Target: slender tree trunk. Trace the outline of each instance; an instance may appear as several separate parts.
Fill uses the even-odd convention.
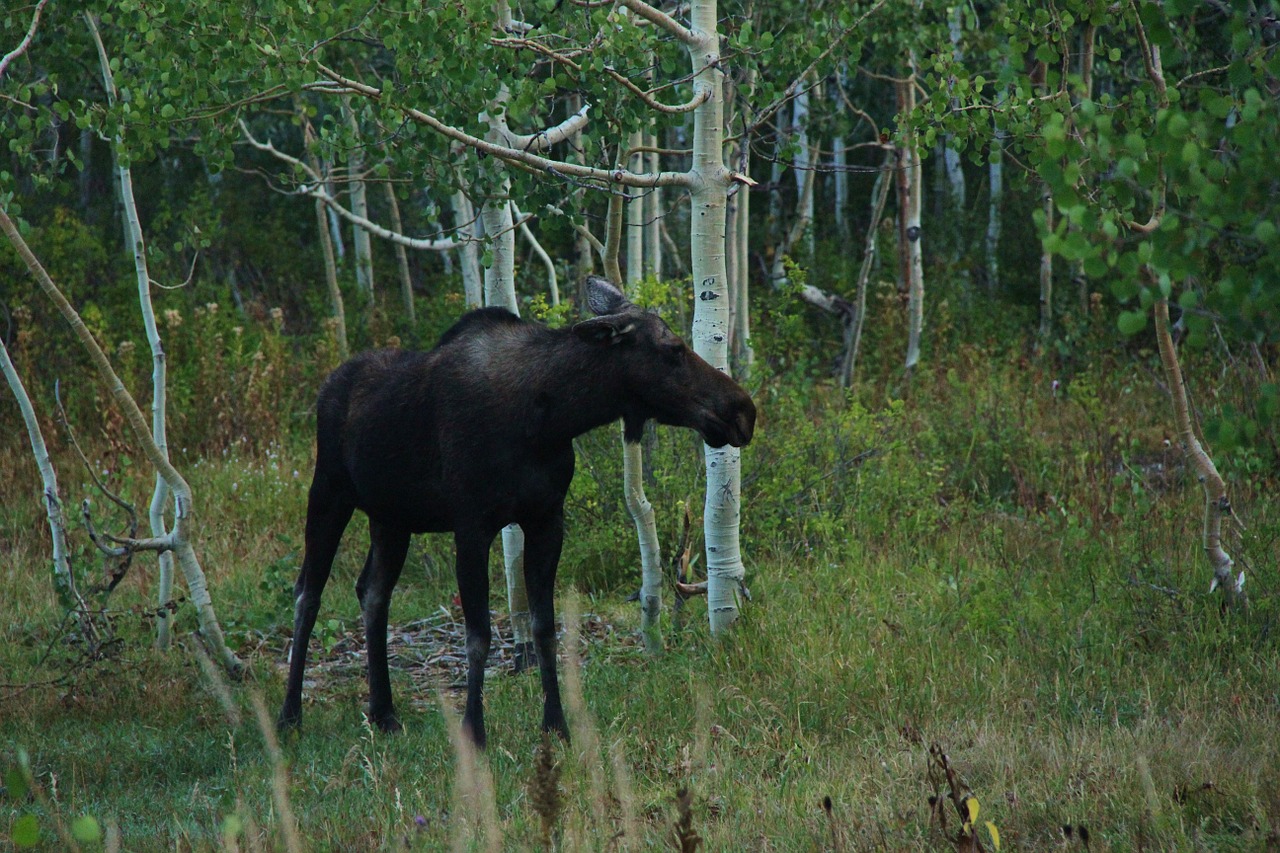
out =
[[[663,274],[663,245],[660,231],[663,213],[662,206],[662,189],[656,186],[646,192],[644,204],[645,214],[644,235],[644,270],[661,281]],[[646,170],[654,175],[661,171],[661,157],[657,150],[658,140],[656,134],[649,133],[644,136],[649,150],[645,156]]]
[[[922,171],[918,151],[918,142],[912,137],[899,150],[899,167],[902,171],[899,181],[900,201],[905,200],[905,207],[900,210],[900,235],[902,242],[904,284],[907,290],[908,337],[905,371],[910,376],[919,360],[923,321],[924,284],[923,279],[921,236]],[[910,114],[915,108],[915,66],[913,61],[910,82],[898,84],[899,108],[902,114]]]
[[[152,413],[151,436],[160,454],[168,461],[166,413],[167,395],[167,361],[157,326],[150,293],[151,281],[147,262],[145,244],[134,194],[130,167],[120,165],[117,155],[113,153],[113,161],[118,183],[127,239],[126,245],[132,254],[140,309],[152,357]],[[174,564],[172,551],[158,552],[158,593],[157,646],[162,649],[170,648],[171,640],[169,605],[172,597]],[[149,510],[149,523],[152,537],[160,538],[168,535],[165,512],[170,496],[169,487],[164,477],[157,471]],[[91,13],[85,13],[85,18],[98,50],[102,79],[109,103],[114,104],[117,94],[109,59],[95,19]]]
[[[646,650],[651,654],[659,654],[663,649],[661,622],[662,603],[661,598],[662,583],[661,556],[653,507],[645,494],[643,484],[643,451],[640,443],[631,443],[625,439],[625,425],[623,429],[624,477],[624,493],[628,509],[635,523],[640,553],[642,581],[640,592],[641,616],[641,630]]]
[[[644,209],[644,197],[641,191],[631,191],[625,205],[626,221],[626,286],[632,290],[643,279]],[[639,132],[633,132],[628,137],[629,156],[625,165],[630,171],[639,172],[643,170],[645,156],[639,150],[642,146],[643,135]]]
[[[1003,145],[1005,134],[998,129],[992,141],[994,149],[988,167],[989,192],[987,225],[984,244],[985,252],[988,288],[993,292],[999,289],[999,261],[998,250],[1002,226],[1003,164]]]
[[[394,243],[400,280],[400,288],[402,304],[406,319],[411,326],[416,324],[415,306],[412,288],[412,283],[406,249],[402,243]],[[385,192],[387,200],[392,230],[400,234],[404,233],[402,219],[399,205],[393,185],[389,180],[385,185]]]
[[[345,259],[345,243],[343,239],[341,219],[335,210],[329,208],[328,213],[329,230],[337,261],[341,264]],[[330,198],[337,198],[336,185],[330,177],[326,182],[326,191]],[[327,161],[324,161],[324,168],[321,173],[330,174]]]
[[[321,244],[324,260],[327,292],[329,296],[334,324],[334,334],[337,343],[339,358],[345,362],[350,356],[345,320],[345,310],[339,285],[333,245],[327,225],[326,206],[323,201],[316,199],[315,205],[318,233]]]
[[[549,297],[550,305],[554,306],[559,305],[560,301],[557,272],[554,262],[527,224],[527,218],[522,216],[518,208],[513,204],[513,212],[515,219],[519,222],[518,229],[535,254],[543,264],[547,271]]]
[[[98,632],[89,614],[89,608],[77,589],[70,563],[65,524],[56,472],[46,446],[39,423],[27,392],[10,358],[2,336],[0,336],[0,369],[4,374],[20,409],[44,488],[43,496],[52,542],[52,571],[55,589],[59,601],[65,609],[75,612],[83,635],[87,641],[97,646]]]
[[[1183,449],[1196,472],[1205,493],[1205,514],[1203,532],[1203,546],[1213,572],[1210,592],[1220,587],[1224,593],[1228,606],[1244,610],[1247,606],[1247,598],[1244,592],[1244,572],[1235,577],[1233,560],[1221,545],[1221,520],[1232,512],[1225,484],[1213,461],[1197,437],[1191,420],[1189,401],[1170,331],[1167,298],[1156,300],[1154,311],[1157,340],[1173,404],[1175,422]]]
[[[846,326],[846,343],[840,374],[842,387],[852,388],[855,374],[866,310],[866,297],[870,275],[877,255],[879,224],[882,218],[890,187],[893,182],[893,168],[897,158],[893,149],[887,149],[884,162],[873,189],[870,219],[864,245],[864,254],[856,285],[853,322]]]
[[[796,212],[800,226],[796,241],[790,241],[793,248],[798,239],[804,239],[804,250],[806,259],[812,259],[815,245],[814,201],[817,179],[816,165],[818,157],[816,137],[812,139],[809,130],[810,119],[809,90],[802,87],[794,101],[794,121],[799,149],[794,162],[794,175],[798,200]]]
[[[58,308],[87,352],[106,385],[111,396],[122,411],[146,457],[161,474],[173,495],[175,511],[174,526],[166,538],[183,569],[191,599],[197,613],[201,634],[219,661],[234,675],[242,671],[242,664],[227,647],[210,598],[204,576],[191,545],[189,527],[192,522],[193,502],[190,487],[154,441],[144,416],[86,326],[27,245],[5,210],[0,209],[0,231],[4,232],[42,289]]]
[[[317,232],[321,245],[324,262],[326,285],[330,303],[339,358],[344,362],[351,356],[346,328],[344,303],[338,280],[334,247],[328,220],[327,206],[322,199],[318,198],[314,201],[317,221]],[[314,133],[309,123],[304,123],[305,144],[309,152],[314,139]],[[320,161],[314,153],[308,153],[308,160],[316,174],[322,174]]]
[[[454,214],[454,220],[459,240],[459,263],[463,280],[465,303],[468,310],[484,306],[483,280],[478,249],[478,221],[471,199],[459,189],[452,197],[451,201]]]
[[[351,211],[355,216],[365,219],[369,218],[367,187],[364,177],[364,155],[359,143],[359,128],[355,111],[350,108],[349,101],[344,100],[343,108],[353,135],[353,145],[348,154],[348,176],[351,200]],[[355,258],[357,284],[371,304],[375,298],[375,283],[370,234],[363,227],[353,226],[353,246]]]

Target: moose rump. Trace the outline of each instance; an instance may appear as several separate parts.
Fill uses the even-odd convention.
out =
[[[622,417],[629,440],[638,440],[645,420],[696,429],[710,446],[743,446],[752,439],[756,412],[751,399],[735,382],[700,358],[656,316],[634,307],[611,283],[594,276],[587,280],[588,302],[595,316],[564,330],[552,330],[493,307],[474,311],[461,318],[429,353],[383,350],[359,355],[337,368],[323,384],[317,404],[316,466],[308,498],[304,557],[296,586],[295,624],[280,727],[296,727],[301,721],[301,691],[309,640],[340,539],[356,508],[368,515],[371,544],[356,586],[366,634],[370,719],[384,731],[399,730],[389,683],[386,640],[389,599],[404,565],[411,533],[453,532],[455,541],[455,571],[466,625],[468,672],[463,728],[477,745],[485,745],[482,700],[484,669],[491,642],[488,554],[494,538],[505,525],[519,523],[525,535],[525,575],[544,699],[543,728],[567,736],[556,673],[553,587],[563,539],[563,504],[574,470],[573,437]]]

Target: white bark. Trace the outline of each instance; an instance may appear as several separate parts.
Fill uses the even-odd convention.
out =
[[[809,105],[810,93],[806,87],[797,93],[794,103],[793,124],[797,134],[799,149],[794,162],[793,174],[796,185],[798,199],[797,208],[797,218],[802,225],[797,229],[804,240],[806,258],[812,258],[814,251],[814,204],[817,151],[816,139],[811,142],[809,130],[810,112]]]
[[[416,323],[415,307],[412,289],[412,283],[405,245],[396,242],[395,249],[400,280],[400,287],[402,306],[406,318],[411,325]],[[402,234],[404,230],[398,200],[392,183],[388,182],[384,185],[389,210],[389,214],[393,231]]]
[[[643,489],[643,462],[641,444],[626,442],[624,426],[624,493],[628,509],[635,523],[641,561],[642,582],[640,592],[641,616],[641,630],[646,649],[651,654],[661,653],[663,646],[660,618],[662,581],[660,547],[657,534],[654,510]]]
[[[344,100],[344,111],[353,135],[353,144],[348,153],[348,176],[351,213],[360,219],[369,221],[366,183],[364,179],[364,156],[359,141],[359,128],[355,112]],[[371,303],[374,299],[375,286],[370,235],[366,229],[358,225],[353,228],[353,243],[357,284]]]
[[[730,173],[723,163],[723,76],[720,61],[716,0],[694,0],[690,9],[692,27],[686,41],[691,59],[695,92],[710,88],[711,96],[694,112],[693,169],[695,184],[691,199],[691,257],[695,290],[693,341],[695,351],[716,368],[728,372],[728,314],[725,251],[725,206]],[[703,445],[706,474],[704,521],[708,582],[708,612],[712,634],[721,634],[737,620],[745,575],[740,546],[740,450],[729,445],[716,449]]]
[[[966,188],[960,153],[951,145],[952,135],[947,133],[944,137],[943,163],[950,190],[950,205],[952,216],[958,216],[964,209]],[[954,58],[957,64],[962,63],[964,55],[961,45],[963,5],[958,4],[951,8],[948,18],[948,29]],[[954,98],[952,102],[953,107],[957,105]],[[956,224],[961,221],[957,217]]]
[[[636,192],[625,201],[626,217],[626,273],[625,280],[628,287],[632,288],[642,280],[644,272],[643,266],[644,230],[644,196]],[[643,136],[640,132],[632,132],[628,138],[629,154],[627,168],[637,172],[643,171],[645,158],[639,150],[642,144]]]
[[[337,275],[337,268],[333,242],[328,224],[328,216],[325,201],[317,196],[314,201],[317,223],[317,232],[321,245],[324,263],[326,284],[334,323],[334,332],[337,344],[339,358],[345,362],[350,356],[350,352],[345,319],[345,307]],[[314,154],[309,156],[310,166],[317,174],[321,173],[318,159]],[[305,131],[308,147],[313,136],[312,128],[307,123]]]
[[[167,395],[167,361],[158,329],[150,293],[151,281],[147,262],[145,244],[132,184],[131,168],[119,165],[119,151],[112,151],[124,217],[128,248],[132,253],[140,310],[153,361],[152,384],[152,413],[151,436],[160,455],[168,461],[166,413]],[[158,597],[157,646],[166,650],[171,643],[169,604],[172,596],[174,566],[172,553],[164,550],[158,554],[157,593]],[[170,494],[165,478],[157,472],[148,514],[151,537],[161,538],[168,535],[165,513]],[[114,104],[117,93],[109,60],[94,17],[87,12],[85,18],[98,50],[101,73],[109,104]],[[118,137],[113,141],[117,147],[122,143]]]
[[[82,628],[91,628],[92,624],[87,615],[88,608],[76,587],[69,561],[65,522],[63,514],[57,477],[32,404],[0,336],[0,369],[4,374],[19,406],[32,448],[32,452],[40,473],[44,490],[43,497],[51,536],[54,586],[60,602],[67,608],[78,611]]]
[[[902,233],[905,237],[907,288],[908,340],[905,369],[909,376],[919,360],[923,321],[924,284],[923,280],[921,219],[922,173],[917,140],[911,138],[900,148],[899,165],[906,179],[906,207],[900,212],[903,222]],[[913,57],[910,82],[899,84],[899,106],[904,114],[910,114],[915,108],[915,66]]]
[[[1234,574],[1234,562],[1222,546],[1221,537],[1222,518],[1233,513],[1225,484],[1213,461],[1197,437],[1192,421],[1186,389],[1170,331],[1167,299],[1162,298],[1156,301],[1154,311],[1157,341],[1173,404],[1175,420],[1180,442],[1202,485],[1205,497],[1205,512],[1203,530],[1203,547],[1213,572],[1210,592],[1221,587],[1229,606],[1240,609],[1247,608],[1247,598],[1244,592],[1245,573]]]
[[[156,444],[143,414],[86,326],[27,245],[5,210],[0,209],[0,226],[42,289],[58,308],[86,350],[107,387],[110,395],[122,412],[148,460],[160,473],[173,495],[175,512],[173,528],[166,538],[168,547],[175,551],[187,582],[191,601],[196,610],[201,633],[216,658],[233,674],[241,671],[243,665],[227,647],[208,592],[206,582],[188,538],[193,510],[193,500],[189,485]]]
[[[341,221],[339,215],[335,209],[331,208],[328,211],[328,218],[331,240],[335,250],[337,260],[340,262],[345,260],[345,243],[343,239]],[[332,178],[327,178],[324,183],[325,190],[329,198],[336,198],[336,188]]]
[[[660,230],[663,213],[662,208],[662,187],[654,187],[647,192],[644,199],[644,271],[661,280],[663,273],[663,248]],[[657,174],[660,169],[660,153],[656,150],[658,141],[656,134],[650,133],[645,135],[646,145],[650,148],[646,156],[646,171]]]
[[[465,303],[468,309],[479,308],[484,304],[483,293],[483,277],[480,264],[478,233],[479,223],[471,200],[461,189],[452,196],[451,202],[454,214],[454,222],[460,238],[459,248],[459,263],[463,280]]]
[[[527,224],[530,217],[523,216],[513,201],[512,208],[514,217],[518,224],[519,231],[529,244],[531,248],[547,270],[550,305],[555,306],[560,302],[557,273],[554,262]]]

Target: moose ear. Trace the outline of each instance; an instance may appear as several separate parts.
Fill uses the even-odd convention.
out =
[[[580,338],[589,343],[611,345],[619,343],[635,331],[635,319],[622,314],[612,314],[583,321],[576,324],[572,327],[572,331]]]
[[[594,315],[601,316],[619,313],[630,304],[621,290],[609,281],[599,276],[591,275],[586,278],[586,293],[588,305]]]

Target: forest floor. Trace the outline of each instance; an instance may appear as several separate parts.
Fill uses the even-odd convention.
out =
[[[633,530],[625,513],[576,483],[559,595],[564,680],[574,743],[542,746],[538,678],[513,674],[499,641],[486,689],[489,750],[478,760],[453,745],[463,649],[446,538],[417,538],[392,606],[393,685],[405,733],[384,737],[364,721],[363,641],[353,588],[366,541],[358,519],[344,541],[313,640],[302,733],[275,747],[260,723],[280,706],[311,450],[302,439],[256,456],[225,453],[185,461],[198,498],[200,551],[227,636],[249,666],[243,681],[227,684],[200,664],[190,604],[178,605],[175,651],[152,649],[155,562],[140,557],[110,600],[116,642],[96,660],[67,636],[48,581],[47,538],[30,463],[9,452],[0,481],[10,484],[0,510],[0,747],[8,795],[0,800],[0,847],[25,843],[38,831],[45,849],[226,850],[638,850],[1257,850],[1280,849],[1280,663],[1275,624],[1280,508],[1266,472],[1233,477],[1233,498],[1250,525],[1229,544],[1248,577],[1249,613],[1224,612],[1199,545],[1200,487],[1163,442],[1158,393],[1128,404],[1128,378],[1077,384],[1077,402],[1037,401],[1040,391],[999,392],[942,368],[886,423],[851,404],[819,416],[757,388],[765,417],[758,442],[745,452],[745,514],[769,519],[743,528],[751,599],[728,638],[709,637],[704,602],[690,600],[676,625],[665,619],[666,654],[650,658],[639,643]],[[693,488],[657,481],[652,490],[669,554],[676,502]],[[590,440],[581,447],[580,481],[607,483]],[[129,468],[122,485],[144,503],[150,477]],[[500,641],[507,635],[497,575],[492,600]],[[1088,427],[1099,410],[1114,422],[1103,433]],[[77,544],[77,561],[96,565],[85,544]],[[989,381],[1009,382],[1015,364]]]

